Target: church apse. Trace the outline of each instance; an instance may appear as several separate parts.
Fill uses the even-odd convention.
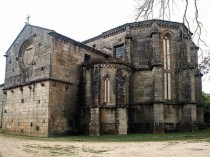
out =
[[[84,99],[83,112],[87,111],[87,107],[89,112],[94,109],[98,110],[97,114],[92,115],[92,116],[97,117],[97,121],[91,121],[96,118],[91,118],[91,115],[91,114],[88,114],[90,120],[89,121],[85,120],[83,124],[88,127],[87,121],[91,127],[97,127],[100,132],[96,133],[88,132],[91,134],[109,134],[107,133],[116,134],[127,134],[127,108],[129,105],[129,90],[130,86],[128,78],[129,78],[131,74],[131,70],[129,66],[121,64],[115,63],[109,63],[102,63],[94,64],[90,66],[83,67],[84,72],[83,72],[85,80],[85,94]],[[82,117],[82,121],[87,118]],[[96,130],[95,128],[91,130]],[[92,104],[90,101],[91,98]],[[92,93],[90,96],[90,92]],[[89,104],[89,106],[86,105]]]
[[[5,132],[19,134],[34,136],[48,136],[79,133],[90,135],[115,134],[144,133],[159,133],[183,131],[198,131],[200,126],[204,125],[203,116],[203,107],[201,101],[202,88],[201,79],[202,75],[198,68],[198,58],[197,53],[198,49],[191,39],[192,33],[181,23],[159,20],[149,20],[125,24],[105,32],[95,37],[82,42],[78,42],[52,30],[26,24],[9,49],[6,54],[6,71],[4,89],[4,95],[5,99],[2,125]]]

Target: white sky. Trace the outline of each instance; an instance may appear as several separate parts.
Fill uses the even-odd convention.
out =
[[[30,20],[30,24],[39,26],[55,30],[57,32],[79,41],[82,41],[100,34],[103,32],[128,22],[134,22],[135,0],[58,0],[0,0],[0,69],[0,84],[4,82],[5,68],[5,57],[3,57],[9,47],[15,39],[23,27],[24,27],[27,15],[31,16]],[[210,12],[210,0],[199,0],[200,14],[200,18],[206,30],[204,38],[209,46],[210,44],[209,42],[210,38],[210,22],[209,18]],[[210,93],[210,82],[209,80],[205,75],[203,83],[203,91]],[[181,22],[182,20],[181,16],[177,14],[177,10],[181,7],[178,5],[174,9],[175,14],[171,20]]]

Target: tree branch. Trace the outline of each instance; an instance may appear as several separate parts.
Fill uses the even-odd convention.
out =
[[[152,16],[156,14],[159,18],[160,18],[164,20],[166,19],[170,20],[171,16],[171,12],[174,12],[173,7],[176,6],[177,0],[136,0],[137,4],[137,15],[135,20],[137,21],[141,19],[147,20],[154,17]],[[193,4],[194,3],[195,12],[194,13],[193,22],[195,22],[196,26],[194,30],[192,30],[193,34],[193,38],[195,42],[196,41],[197,46],[200,46],[200,44],[204,45],[205,47],[209,49],[209,47],[203,39],[202,36],[202,32],[204,28],[204,27],[200,20],[199,19],[199,15],[198,0],[182,0],[178,1],[183,4],[184,4],[184,8],[182,18],[183,23],[186,25],[189,31],[191,30],[190,27],[192,23],[188,15],[189,4]],[[208,52],[208,56],[204,58],[204,53],[203,48],[200,48],[201,55],[198,56],[202,56],[202,61],[200,65],[201,70],[204,71],[207,69],[209,72],[208,67],[210,67],[210,52]]]

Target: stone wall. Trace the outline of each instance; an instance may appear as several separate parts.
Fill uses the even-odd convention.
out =
[[[116,109],[114,108],[102,108],[100,111],[100,116],[101,134],[115,134],[117,133],[116,122],[117,124],[116,119]]]
[[[154,101],[153,100],[153,81],[152,72],[150,70],[146,70],[144,71],[136,71],[133,73],[132,80],[132,92],[133,97],[132,100],[134,104],[142,103],[146,103]]]
[[[114,46],[120,45],[121,44],[125,44],[125,35],[126,33],[124,31],[122,32],[115,33],[115,35],[102,34],[101,37],[96,40],[91,41],[87,43],[86,41],[85,44],[91,47],[95,47],[94,48],[103,52],[111,55],[112,56],[116,55],[114,53]]]
[[[100,111],[98,107],[92,107],[94,108],[90,108],[90,119],[88,134],[91,135],[100,135],[100,118],[99,114],[100,116]]]
[[[4,112],[4,124],[3,128],[5,132],[19,134],[37,136],[47,136],[59,134],[72,133],[78,132],[80,112],[79,112],[81,92],[81,79],[82,75],[81,66],[85,61],[85,55],[89,55],[89,59],[103,59],[108,56],[81,44],[71,39],[61,35],[53,31],[34,26],[26,25],[9,49],[7,53],[7,60],[5,84],[6,92],[6,104]],[[32,62],[28,63],[26,55],[32,48],[34,53],[28,59]],[[27,49],[27,45],[32,45],[28,51]],[[27,68],[25,63],[26,61],[28,64]]]
[[[128,115],[129,131],[138,132],[138,130],[150,131],[152,130],[157,133],[162,133],[165,131],[174,131],[180,128],[178,124],[185,120],[189,123],[198,119],[198,114],[201,120],[201,110],[192,105],[189,109],[188,104],[199,102],[201,90],[200,76],[196,77],[194,75],[197,70],[197,49],[191,40],[189,40],[190,34],[183,34],[187,32],[186,27],[178,23],[173,23],[156,20],[142,22],[136,23],[126,24],[103,33],[95,38],[83,42],[90,46],[94,45],[97,50],[108,46],[109,50],[109,53],[114,55],[114,47],[117,43],[120,44],[124,43],[126,47],[125,52],[131,56],[130,64],[133,68],[133,72],[131,76],[131,85],[130,102],[131,106],[128,109]],[[170,87],[164,87],[164,53],[163,40],[165,36],[170,37]],[[164,93],[169,90],[171,91],[169,100],[165,100]],[[188,112],[192,116],[191,119],[187,119]],[[108,69],[103,73],[109,73],[110,69]],[[117,95],[118,95],[117,91],[110,91]],[[185,129],[187,129],[188,125],[187,123]],[[100,90],[104,90],[102,86]],[[138,128],[143,128],[142,130]]]
[[[138,104],[140,105],[132,106],[132,108],[128,108],[128,133],[152,133],[153,127],[154,118],[153,117],[153,105],[151,104]]]
[[[116,77],[117,69],[117,65],[113,64],[101,64],[100,75],[101,79],[100,77],[100,100],[99,98],[100,102],[100,105],[116,105]],[[106,104],[104,102],[104,82],[106,77],[108,77],[110,81],[110,102]]]
[[[128,119],[127,108],[118,108],[117,111],[118,116],[117,116],[116,120],[117,119],[118,128],[117,131],[118,131],[117,134],[122,135],[127,135],[127,131],[128,125],[127,126],[128,122]]]
[[[181,115],[180,112],[181,110],[180,105],[164,105],[164,122],[167,123],[179,123],[181,119]]]
[[[30,25],[26,25],[16,39],[9,49],[6,54],[6,67],[5,86],[6,90],[8,88],[15,87],[20,85],[27,84],[33,81],[36,81],[41,79],[48,78],[50,73],[50,55],[52,52],[52,45],[51,38],[48,34],[49,30],[44,29],[37,27],[31,27]],[[31,44],[33,45],[34,53],[33,59],[30,64],[29,68],[24,68],[23,58],[24,52],[23,48],[22,48],[24,44]]]
[[[133,37],[131,46],[132,58],[131,57],[132,64],[134,68],[147,68],[151,66],[152,58],[153,58],[152,54],[152,50],[153,50],[151,38],[147,38]]]
[[[77,93],[78,87],[72,84],[68,84],[54,81],[50,81],[49,90],[50,91],[49,96],[49,135],[65,134],[69,134],[76,133],[78,125],[78,120],[80,117],[80,113],[78,109],[78,104],[79,104],[76,96],[75,96]]]
[[[51,57],[51,65],[52,67],[51,72],[52,70],[51,77],[53,78],[64,81],[76,84],[78,84],[81,79],[82,73],[81,65],[85,62],[85,55],[89,55],[90,57],[89,61],[102,60],[106,58],[106,57],[96,53],[93,49],[92,52],[90,49],[81,47],[79,43],[73,43],[63,40],[62,39],[62,35],[60,38],[59,36],[53,38],[54,47],[53,48],[53,53]]]
[[[200,72],[196,74],[195,79],[195,92],[196,90],[195,95],[195,101],[197,104],[201,104],[202,102],[202,75]]]
[[[182,102],[190,102],[191,100],[191,85],[190,78],[191,74],[189,70],[187,70],[183,71],[180,75],[179,80],[179,101]]]
[[[49,81],[46,80],[50,77],[51,66],[50,68],[52,48],[53,44],[52,45],[51,37],[48,33],[50,30],[34,26],[26,25],[15,40],[9,49],[6,54],[6,73],[5,80],[6,102],[3,115],[3,130],[8,133],[36,136],[48,136],[49,130]],[[28,56],[26,51],[30,51],[32,49],[34,53]],[[31,46],[30,50],[26,50],[28,45],[32,45]]]
[[[89,66],[84,66],[83,69],[83,77],[84,89],[85,93],[84,94],[84,98],[83,107],[89,107],[94,105],[94,98],[96,95],[94,92],[97,92],[97,98],[98,105],[103,106],[112,106],[116,105],[117,101],[117,92],[124,92],[122,100],[123,98],[124,103],[128,105],[129,104],[130,96],[130,91],[129,93],[130,87],[131,71],[130,67],[121,63],[115,63],[109,62],[111,63],[104,63],[96,64]],[[108,77],[110,82],[110,101],[107,103],[104,102],[104,81],[106,77]],[[120,90],[118,91],[119,82],[118,82],[121,78],[122,80],[122,86],[125,86],[125,91]],[[92,90],[95,89],[96,87],[96,90]],[[120,74],[117,73],[120,72]]]
[[[4,84],[0,85],[0,128],[2,128],[3,115],[4,105],[5,101],[4,103],[5,97],[5,96],[3,92]]]
[[[8,133],[25,135],[36,136],[48,136],[49,126],[49,83],[50,82],[46,81],[44,82],[36,83],[26,86],[14,88],[10,90],[7,90],[6,100],[6,104],[3,113],[3,130]]]
[[[85,66],[83,67],[84,89],[85,92],[83,105],[82,108],[82,124],[86,129],[87,131],[89,127],[89,134],[95,134],[91,128],[96,126],[100,125],[100,134],[127,134],[127,124],[128,120],[127,113],[127,108],[130,104],[130,81],[131,71],[130,67],[121,63],[102,63],[89,66]],[[105,101],[105,78],[108,78],[110,83],[109,92],[110,97],[108,102]],[[92,115],[89,116],[87,108],[90,108],[90,112],[96,109],[94,108],[99,108],[99,112],[94,112],[94,118],[99,117],[99,124],[95,124],[96,122],[92,122],[93,119],[91,117]],[[91,123],[91,126],[88,127],[88,123]],[[86,118],[91,118],[88,122]]]
[[[164,106],[164,121],[165,129],[163,129],[167,132],[174,132],[178,130],[178,123],[180,123],[182,118],[182,110],[181,105],[173,104],[175,105],[171,104],[172,105],[167,104],[165,105]]]
[[[81,115],[80,119],[81,121],[80,125],[81,123],[80,127],[81,125],[80,133],[82,134],[89,135],[90,133],[90,129],[91,125],[90,127],[91,117],[91,108],[81,108]],[[95,133],[98,134],[100,133]]]
[[[72,43],[71,39],[66,39],[60,35],[58,36],[54,36],[53,41],[54,45],[53,49],[53,53],[51,57],[51,65],[52,69],[51,78],[52,78],[58,81],[50,81],[50,120],[49,125],[50,129],[49,133],[50,135],[71,133],[69,134],[79,133],[77,132],[81,131],[80,126],[80,121],[77,119],[80,119],[80,107],[82,103],[82,96],[84,93],[82,85],[82,80],[83,74],[81,65],[85,63],[85,55],[89,55],[90,59],[88,62],[94,61],[101,60],[105,59],[105,56],[97,54],[96,52],[92,51],[88,48],[85,48],[75,41]],[[88,122],[81,125],[85,125],[88,127]],[[91,99],[87,99],[92,103],[89,105],[93,105]],[[87,92],[87,95],[91,93],[92,92]],[[88,78],[86,81],[89,82]]]

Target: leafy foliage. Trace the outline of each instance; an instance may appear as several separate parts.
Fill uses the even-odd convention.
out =
[[[202,95],[202,99],[204,107],[204,121],[205,121],[207,126],[210,126],[210,96],[206,95],[208,94],[203,93]]]

